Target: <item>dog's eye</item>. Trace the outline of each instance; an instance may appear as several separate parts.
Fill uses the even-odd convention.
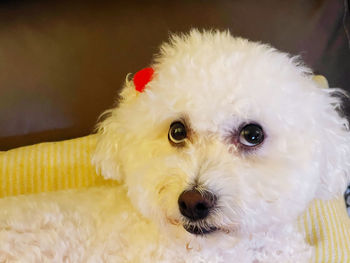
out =
[[[175,144],[179,144],[184,143],[184,142],[187,137],[187,133],[185,125],[181,122],[180,121],[176,121],[171,124],[170,127],[168,134],[168,137],[169,141]]]
[[[250,147],[252,147],[258,145],[262,143],[264,139],[264,133],[262,127],[256,124],[246,124],[240,131],[239,138],[239,142],[244,145]]]

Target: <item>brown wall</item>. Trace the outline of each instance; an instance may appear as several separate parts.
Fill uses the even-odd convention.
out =
[[[72,1],[49,2],[39,1],[14,1],[0,2],[0,150],[46,141],[59,140],[85,135],[91,133],[98,116],[104,110],[113,106],[116,95],[124,80],[127,73],[136,71],[148,65],[161,42],[166,40],[169,32],[187,32],[191,27],[228,29],[234,34],[254,40],[270,43],[277,48],[295,54],[301,54],[305,61],[318,72],[327,76],[331,85],[349,89],[350,77],[350,50],[345,31],[346,26],[350,30],[348,12],[343,25],[344,5],[343,1],[331,0],[318,1],[244,0],[221,0],[217,1],[201,0],[184,0],[182,1],[100,1],[96,3]]]

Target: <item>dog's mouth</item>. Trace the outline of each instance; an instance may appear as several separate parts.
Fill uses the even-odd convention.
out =
[[[195,225],[190,224],[186,224],[182,226],[184,227],[184,229],[188,232],[195,235],[204,235],[209,234],[218,230],[218,228],[213,226],[202,227]]]

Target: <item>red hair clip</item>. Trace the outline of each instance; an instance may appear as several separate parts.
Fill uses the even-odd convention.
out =
[[[149,67],[141,70],[136,73],[135,74],[133,80],[136,91],[141,92],[143,92],[145,88],[146,85],[151,81],[154,71],[154,69],[150,67]]]

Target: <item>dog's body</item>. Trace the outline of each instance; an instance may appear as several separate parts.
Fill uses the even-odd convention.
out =
[[[247,262],[302,262],[311,256],[311,248],[305,243],[302,235],[291,225],[275,227],[268,232],[252,234],[246,237],[239,238],[231,233],[224,233],[226,239],[219,238],[223,233],[218,233],[204,237],[196,237],[184,231],[173,222],[172,227],[158,225],[142,216],[132,205],[128,199],[126,192],[123,186],[117,187],[99,187],[77,191],[63,191],[53,194],[43,194],[0,200],[1,210],[0,215],[1,229],[6,222],[6,228],[0,231],[0,262],[73,262],[77,263],[108,262],[236,262],[242,263]]]
[[[0,225],[0,262],[24,258],[29,262],[220,262],[308,262],[312,256],[312,249],[297,230],[296,220],[314,198],[332,198],[342,193],[349,178],[350,138],[347,121],[336,112],[340,102],[333,91],[321,89],[312,79],[311,71],[296,60],[267,46],[232,37],[228,33],[191,31],[189,35],[172,38],[171,43],[162,45],[160,54],[142,87],[137,87],[144,81],[126,81],[119,107],[107,112],[105,120],[99,125],[99,138],[93,162],[104,177],[119,180],[124,186],[76,191],[1,200]]]

